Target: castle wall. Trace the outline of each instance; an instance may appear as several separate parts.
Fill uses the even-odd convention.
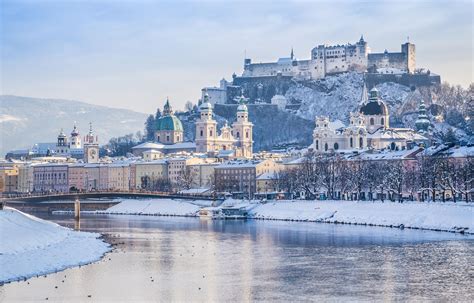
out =
[[[209,98],[208,97],[208,102],[213,105],[218,104],[225,104],[227,100],[227,95],[226,90],[225,88],[207,87],[202,89],[202,93],[201,100],[204,100],[204,97],[206,93],[208,94]]]
[[[245,77],[253,77],[272,76],[276,76],[280,71],[284,75],[293,76],[293,67],[291,61],[285,63],[273,62],[275,63],[261,63],[251,64],[245,65],[243,75]]]
[[[387,74],[367,73],[365,76],[365,83],[369,89],[379,84],[387,82],[392,82],[396,83],[410,87],[419,87],[435,85],[439,85],[441,82],[440,75],[422,74]]]
[[[368,68],[376,68],[374,69],[383,68],[394,68],[399,69],[403,71],[407,71],[408,73],[408,68],[407,59],[404,53],[375,53],[368,55]]]

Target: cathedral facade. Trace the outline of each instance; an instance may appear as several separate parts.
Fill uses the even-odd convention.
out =
[[[219,133],[217,129],[217,122],[213,118],[213,113],[212,106],[209,102],[207,95],[204,95],[204,100],[199,109],[200,116],[196,123],[196,151],[215,155],[223,151],[233,152],[235,157],[242,158],[251,158],[253,154],[253,125],[248,119],[248,108],[243,102],[243,97],[237,109],[236,121],[230,127],[226,122]]]
[[[359,112],[350,114],[350,121],[348,126],[344,126],[339,124],[330,122],[328,117],[317,117],[315,129],[313,133],[313,142],[312,147],[315,151],[324,152],[341,150],[384,149],[399,150],[408,148],[413,144],[423,144],[427,142],[427,138],[411,129],[407,128],[391,128],[389,124],[389,113],[388,108],[384,102],[380,98],[377,89],[373,88],[369,93],[369,99],[360,107]]]

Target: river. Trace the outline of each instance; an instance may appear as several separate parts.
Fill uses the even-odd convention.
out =
[[[371,301],[404,300],[474,301],[472,258],[474,254],[474,237],[440,232],[328,224],[250,220],[240,221],[205,220],[197,218],[85,215],[81,218],[80,230],[101,232],[116,248],[99,262],[42,277],[11,283],[0,287],[0,301],[9,302],[47,301],[68,302],[133,302],[150,301],[183,302],[309,301]],[[70,216],[35,214],[38,216],[72,228],[79,228]]]

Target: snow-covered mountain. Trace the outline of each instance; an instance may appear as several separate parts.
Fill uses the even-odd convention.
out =
[[[60,129],[63,128],[65,133],[70,134],[75,120],[82,136],[86,134],[89,128],[89,122],[92,122],[95,133],[99,136],[99,140],[101,144],[106,142],[112,137],[143,131],[146,114],[124,109],[119,109],[94,105],[78,101],[34,98],[5,95],[0,95],[0,156],[5,155],[8,150],[30,148],[36,142],[55,142]]]

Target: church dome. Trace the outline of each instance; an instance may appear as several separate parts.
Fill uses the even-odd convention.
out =
[[[212,105],[208,102],[204,102],[206,103],[202,103],[199,108],[202,112],[204,110],[208,110],[212,109]]]
[[[183,131],[183,127],[181,122],[176,116],[172,115],[161,116],[157,121],[157,129],[158,131],[162,131],[166,130],[169,131]]]
[[[58,138],[67,138],[66,134],[64,132],[62,128],[58,136]]]
[[[245,104],[241,104],[237,107],[237,111],[240,112],[248,112],[248,109],[246,105]]]
[[[203,103],[202,103],[199,108],[201,110],[199,111],[212,110],[212,106],[210,102],[209,104],[209,95],[206,93],[204,97]]]
[[[378,91],[376,88],[374,88],[370,90],[369,95],[369,99],[360,109],[360,113],[364,114],[365,115],[388,115],[388,109],[385,103],[379,98]]]
[[[183,127],[181,122],[173,113],[173,111],[168,98],[167,98],[166,102],[164,106],[163,115],[156,122],[156,127],[157,131],[183,131]]]
[[[240,97],[239,102],[239,106],[237,108],[237,112],[248,112],[248,109],[246,105],[245,104],[245,98],[242,93],[242,95]]]
[[[73,137],[75,137],[79,136],[79,133],[75,124],[74,127],[71,133],[72,138]]]

